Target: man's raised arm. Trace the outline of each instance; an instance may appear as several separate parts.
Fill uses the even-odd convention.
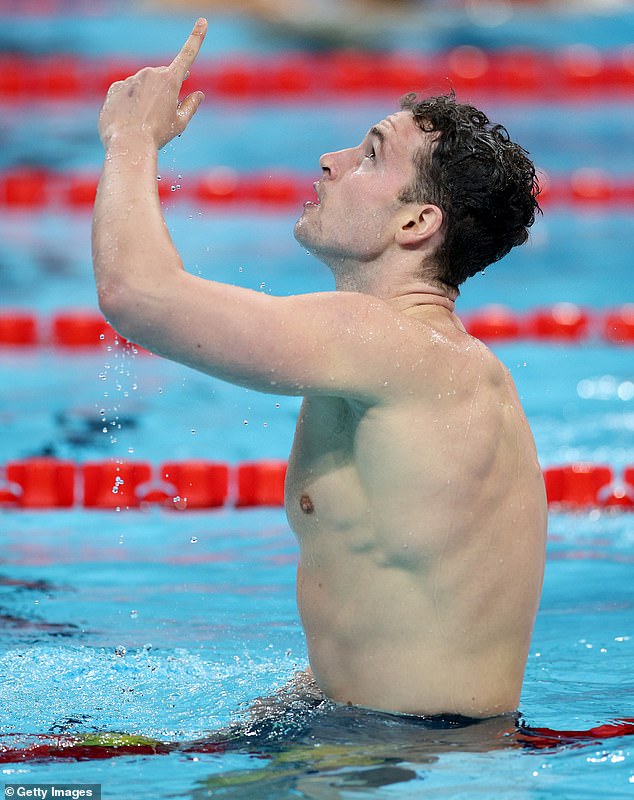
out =
[[[169,67],[147,68],[130,77],[111,86],[99,116],[99,131],[105,150],[105,159],[96,199],[93,220],[93,262],[100,303],[114,313],[128,297],[128,287],[143,289],[147,284],[156,285],[176,269],[182,269],[182,264],[165,226],[157,192],[158,150],[184,130],[203,99],[202,92],[193,92],[180,103],[178,97],[183,83],[201,47],[207,28],[206,20],[199,19],[183,47]]]
[[[382,398],[390,376],[386,372],[395,355],[389,329],[396,333],[400,324],[387,304],[363,294],[334,292],[282,298],[200,278],[186,272],[163,219],[157,188],[157,151],[185,129],[203,99],[202,92],[193,92],[179,102],[180,89],[199,51],[207,29],[206,21],[199,20],[181,51],[169,67],[147,68],[111,87],[100,115],[99,129],[106,153],[93,216],[93,259],[100,306],[106,317],[124,337],[160,354],[230,382],[277,394],[334,394],[372,400]]]

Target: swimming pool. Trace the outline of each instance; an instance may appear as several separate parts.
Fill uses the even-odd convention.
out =
[[[537,748],[459,730],[414,734],[386,724],[358,729],[352,719],[301,736],[302,710],[289,717],[281,741],[256,739],[225,751],[205,752],[185,746],[232,722],[251,701],[284,683],[307,660],[294,602],[296,547],[281,510],[277,507],[176,512],[157,507],[119,512],[83,509],[79,503],[72,508],[39,511],[0,506],[3,552],[0,576],[2,746],[16,750],[65,737],[116,732],[184,745],[162,756],[134,753],[111,759],[69,760],[18,761],[1,765],[4,782],[102,784],[104,797],[439,797],[628,797],[634,780],[631,737],[595,738],[576,746]],[[159,464],[167,460],[211,459],[230,464],[287,457],[299,401],[230,387],[176,365],[116,347],[106,351],[36,346],[1,350],[0,463],[45,454],[78,463],[116,458]],[[631,576],[634,557],[634,515],[592,508],[575,514],[552,510],[544,593],[528,663],[521,710],[528,725],[558,730],[585,729],[634,715],[631,674],[634,652]],[[583,462],[609,464],[616,472],[634,463],[633,351],[596,337],[577,342],[518,340],[493,344],[513,373],[534,431],[542,466]],[[554,206],[535,228],[532,243],[466,286],[459,306],[467,314],[494,300],[520,312],[566,300],[599,312],[628,301],[634,233],[629,208]],[[284,103],[224,104],[200,111],[187,136],[163,154],[164,177],[175,182],[217,163],[247,171],[269,166],[311,175],[321,151],[347,145],[387,110],[381,102],[366,100],[358,104],[333,103],[327,115],[311,106]],[[293,243],[291,212],[259,208],[245,231],[241,211],[170,201],[169,225],[186,262],[202,274],[279,294],[330,288],[328,275]],[[4,305],[31,309],[41,321],[63,308],[95,305],[89,260],[89,213],[51,206],[7,211],[0,220],[0,264]],[[596,109],[582,104],[510,103],[497,99],[488,106],[552,173],[592,166],[614,173],[631,170],[631,111],[613,100]],[[99,158],[92,105],[57,102],[3,114],[3,166],[40,163],[66,170],[95,169]],[[69,18],[47,20],[46,42],[72,28]],[[108,19],[107,28],[128,32],[130,17]],[[163,42],[176,25],[164,21],[160,27]],[[44,117],[51,137],[38,136]]]

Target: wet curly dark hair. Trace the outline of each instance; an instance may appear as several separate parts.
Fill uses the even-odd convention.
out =
[[[537,199],[539,188],[534,165],[523,148],[510,140],[509,134],[503,126],[491,123],[484,113],[472,106],[457,102],[452,94],[418,100],[417,94],[408,94],[401,99],[401,108],[412,112],[415,121],[422,131],[438,133],[431,150],[422,146],[415,158],[416,176],[414,182],[403,191],[400,198],[403,202],[433,203],[443,210],[443,240],[435,254],[437,280],[456,288],[467,279],[504,256],[515,246],[523,244],[528,238],[528,229],[534,222],[536,213],[541,211]]]

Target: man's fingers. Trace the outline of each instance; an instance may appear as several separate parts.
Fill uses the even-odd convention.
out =
[[[190,35],[180,51],[169,66],[176,71],[181,81],[185,80],[188,73],[199,52],[207,30],[207,21],[203,18],[199,18],[196,23]]]
[[[179,106],[178,113],[181,119],[184,123],[183,128],[187,125],[197,110],[204,98],[204,94],[200,91],[197,91],[190,94],[182,100]]]

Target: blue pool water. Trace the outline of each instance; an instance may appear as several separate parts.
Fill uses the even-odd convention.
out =
[[[171,513],[157,509],[119,513],[81,510],[38,512],[0,509],[0,745],[25,748],[39,735],[87,734],[114,731],[185,744],[233,722],[255,698],[272,692],[307,662],[294,599],[296,546],[281,509],[235,510],[229,507],[218,511]],[[631,736],[542,751],[503,746],[451,732],[429,733],[394,750],[388,726],[377,739],[337,725],[324,739],[293,746],[291,714],[287,739],[273,753],[260,750],[122,757],[109,760],[0,764],[3,781],[101,783],[104,798],[154,797],[315,798],[622,798],[634,793],[634,762]],[[258,458],[286,458],[300,401],[231,387],[166,361],[121,351],[81,354],[37,348],[0,351],[0,463],[44,453],[82,463],[93,459],[130,458],[151,462],[205,457],[234,464]],[[528,662],[521,711],[529,726],[583,730],[621,717],[633,717],[634,614],[631,588],[634,563],[634,515],[593,511],[577,514],[551,513],[544,593]],[[543,466],[586,460],[621,468],[634,462],[633,351],[595,340],[582,344],[508,343],[494,348],[513,373],[531,424]],[[625,210],[552,208],[534,228],[532,242],[465,286],[459,309],[467,313],[489,302],[501,302],[518,311],[569,300],[599,311],[634,299],[630,285],[634,227]],[[321,151],[347,145],[390,109],[377,102],[321,110],[298,105],[223,105],[202,109],[187,134],[161,157],[164,175],[184,175],[219,164],[247,170],[282,167],[311,174]],[[328,274],[293,243],[291,215],[240,211],[221,214],[180,203],[168,209],[168,225],[188,267],[203,275],[279,294],[331,288]],[[3,305],[32,309],[43,317],[68,306],[95,306],[89,251],[89,214],[47,209],[36,213],[10,212],[0,218],[0,276]],[[556,174],[591,165],[618,174],[632,170],[632,112],[625,104],[493,104],[487,106],[530,149],[541,167]],[[61,170],[98,169],[100,154],[95,128],[96,107],[88,103],[2,108],[0,167],[41,162]],[[106,54],[114,31],[119,53],[135,51],[131,15],[95,19],[48,19],[38,27],[19,19],[1,30],[2,46]],[[592,19],[561,27],[534,19],[505,29],[512,42],[524,34],[528,44],[591,40]],[[263,53],[282,47],[250,24],[224,20],[216,53],[256,45]],[[155,18],[143,43],[143,53],[166,54],[179,27],[186,31],[190,20]],[[437,44],[468,40],[500,47],[504,31],[468,28],[463,18]],[[624,44],[632,19],[610,26],[605,16],[593,20],[599,47]]]

